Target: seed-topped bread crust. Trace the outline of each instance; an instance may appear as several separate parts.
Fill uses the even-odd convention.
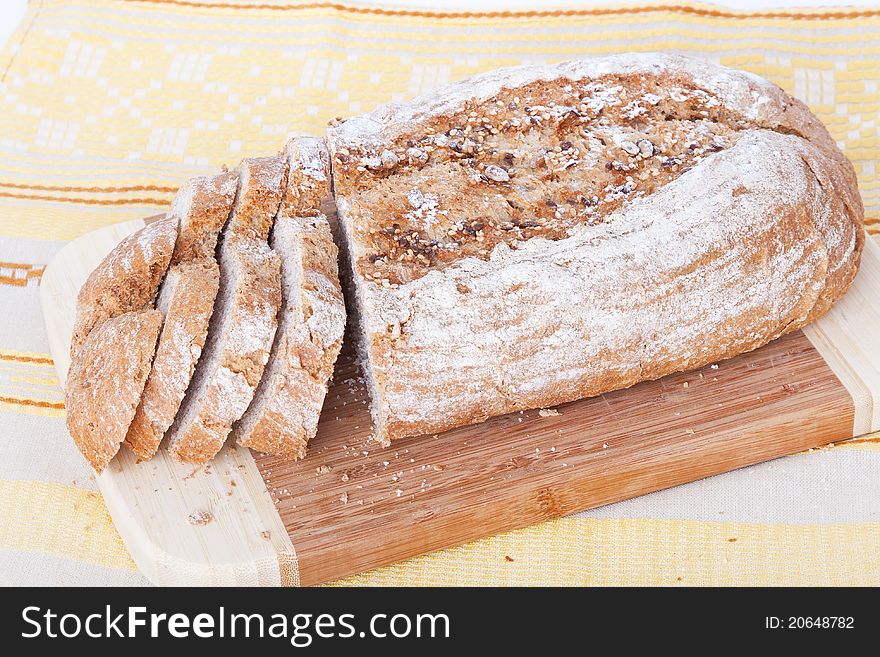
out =
[[[815,319],[848,288],[856,272],[863,241],[863,211],[852,167],[805,105],[756,76],[678,56],[639,54],[585,60],[558,65],[505,69],[467,80],[418,99],[330,125],[329,137],[339,218],[352,268],[379,439],[441,431],[515,410],[551,405],[623,387],[747,351]]]

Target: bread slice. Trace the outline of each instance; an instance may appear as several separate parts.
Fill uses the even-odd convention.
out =
[[[100,473],[117,452],[124,439],[137,407],[149,372],[163,318],[162,312],[152,309],[121,314],[106,320],[92,330],[81,346],[78,358],[72,362],[65,388],[65,404],[67,412],[67,427],[77,446],[92,466]]]
[[[315,434],[329,379],[341,347],[345,324],[345,307],[338,279],[337,252],[326,217],[321,215],[313,217],[280,217],[276,220],[272,241],[273,250],[281,257],[283,307],[270,358],[252,403],[236,427],[235,434],[239,444],[264,452],[298,458],[305,457],[307,443]]]
[[[269,247],[266,240],[281,202],[287,171],[286,157],[280,156],[244,160],[239,167],[239,186],[232,213],[222,235],[219,250],[220,283],[205,345],[183,402],[167,435],[169,451],[177,460],[200,463],[211,459],[223,445],[233,425],[247,409],[268,359],[277,325],[277,315],[281,300],[279,258]]]
[[[337,251],[326,217],[320,211],[321,204],[330,194],[329,154],[323,139],[300,136],[290,138],[285,147],[288,163],[288,181],[272,234],[272,247],[281,259],[282,285],[282,305],[278,326],[269,361],[250,407],[233,431],[239,444],[264,452],[300,458],[305,455],[307,443],[315,433],[329,378],[340,349],[345,322],[345,309],[338,278]]]
[[[229,218],[239,182],[238,172],[233,171],[210,176],[203,176],[190,179],[178,191],[172,206],[171,214],[180,220],[180,232],[173,252],[172,264],[202,260],[214,260],[219,233]]]
[[[186,262],[173,266],[163,282],[156,304],[165,317],[152,367],[136,412],[126,437],[127,446],[140,458],[149,459],[155,454],[166,432],[171,425],[183,399],[204,345],[219,285],[219,267],[212,258],[193,262]]]
[[[143,309],[152,305],[162,279],[167,271],[178,234],[178,219],[172,215],[153,222],[122,240],[90,275],[80,290],[78,297],[77,315],[71,339],[71,362],[75,363],[79,358],[78,353],[91,331],[102,322],[127,312]]]
[[[331,125],[328,134],[340,228],[351,267],[362,338],[361,352],[372,393],[377,436],[381,441],[442,431],[513,411],[559,404],[711,363],[760,346],[815,319],[846,291],[857,271],[863,240],[863,212],[853,168],[805,105],[758,76],[671,54],[629,54],[543,66],[496,70],[419,98]]]
[[[172,206],[171,215],[179,219],[180,227],[171,262],[172,266],[162,285],[156,305],[167,317],[156,350],[156,356],[139,405],[126,439],[127,444],[140,458],[148,459],[153,456],[177,413],[204,345],[216,295],[219,287],[219,269],[215,257],[218,238],[231,213],[239,181],[238,172],[224,172],[218,175],[197,177],[189,180],[179,189]]]

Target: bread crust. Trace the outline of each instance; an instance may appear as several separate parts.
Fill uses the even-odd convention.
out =
[[[323,139],[309,136],[295,136],[288,139],[285,148],[288,163],[289,173],[281,208],[282,214],[291,217],[315,216],[321,213],[321,203],[330,197],[331,178],[329,152]]]
[[[373,392],[377,437],[385,443],[400,437],[438,432],[517,410],[550,406],[705,365],[758,347],[821,316],[849,287],[857,271],[863,240],[863,210],[852,167],[807,107],[758,77],[680,57],[661,55],[626,55],[544,67],[506,69],[465,81],[407,104],[390,106],[331,127],[329,136],[340,222],[351,258],[363,336],[362,353]],[[484,255],[466,255],[438,264],[424,264],[413,278],[396,283],[371,278],[364,229],[387,230],[389,220],[361,205],[356,173],[336,160],[376,156],[393,143],[417,138],[425,125],[434,125],[475,98],[490,101],[505,89],[558,87],[599,76],[634,74],[656,76],[662,86],[682,79],[706,91],[733,115],[734,138],[650,194],[625,201],[595,225],[584,223],[567,227],[565,235],[497,243]],[[421,190],[443,195],[443,179]]]
[[[267,244],[266,239],[280,205],[287,174],[286,157],[278,156],[243,160],[239,168],[239,188],[232,214],[222,236],[220,247],[220,286],[208,332],[208,339],[183,403],[167,434],[169,454],[180,461],[202,463],[211,459],[222,447],[234,424],[247,409],[268,359],[277,326],[277,315],[281,300],[279,259]]]
[[[123,442],[141,396],[150,368],[163,317],[160,311],[147,309],[121,314],[106,320],[91,331],[81,348],[78,359],[72,362],[65,387],[65,404],[67,411],[67,427],[79,450],[99,474],[115,455]]]
[[[170,262],[178,232],[178,219],[173,216],[167,216],[148,225],[122,240],[104,259],[90,275],[78,293],[77,315],[71,339],[71,362],[75,363],[79,359],[78,353],[91,331],[106,320],[128,312],[139,310],[151,306]]]
[[[218,237],[220,232],[229,218],[236,193],[239,179],[238,171],[226,172],[215,175],[195,177],[189,180],[179,189],[172,206],[171,214],[180,220],[180,229],[172,259],[172,264],[204,260],[214,260]]]
[[[172,267],[163,284],[156,307],[164,313],[164,322],[150,373],[145,385],[142,396],[126,437],[126,444],[141,459],[150,459],[155,454],[166,432],[171,425],[183,399],[204,345],[219,283],[219,267],[213,259],[178,264]]]

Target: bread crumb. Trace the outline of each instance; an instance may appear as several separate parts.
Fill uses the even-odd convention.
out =
[[[539,416],[543,417],[547,417],[560,416],[561,414],[555,409],[545,409],[543,408],[539,410]]]
[[[187,517],[187,521],[194,526],[203,526],[211,523],[214,519],[213,515],[207,511],[199,511],[192,513]]]
[[[682,385],[683,388],[688,388],[689,386],[689,384],[686,380]]]
[[[332,471],[332,467],[328,465],[325,464],[320,466],[315,470],[318,475],[330,473]]]
[[[341,477],[341,480],[344,482],[348,481],[350,478],[348,474],[347,473],[343,473]]]
[[[344,504],[347,504],[348,500],[348,496],[347,492],[343,492],[339,497],[339,501]]]
[[[262,532],[261,533],[260,535],[263,540],[270,540],[271,536],[271,532],[267,530]]]
[[[508,555],[505,555],[504,560],[507,562],[514,562],[514,559]]]

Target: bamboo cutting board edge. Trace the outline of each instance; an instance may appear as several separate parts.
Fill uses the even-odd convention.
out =
[[[271,495],[264,467],[262,474],[250,451],[229,445],[208,468],[179,465],[162,454],[148,463],[138,463],[125,449],[97,480],[114,522],[141,570],[154,584],[310,584],[383,563],[353,565],[333,564],[322,576],[318,570],[301,574],[298,568],[308,562],[305,555],[299,555]],[[880,429],[875,398],[880,387],[880,352],[871,349],[878,310],[870,305],[880,295],[880,248],[869,238],[859,276],[851,291],[824,318],[804,332],[853,399],[853,425],[849,437]],[[143,226],[145,221],[131,221],[87,234],[63,248],[46,269],[41,284],[41,296],[51,349],[60,381],[66,379],[68,345],[75,309],[76,291],[92,269],[121,238]],[[552,497],[543,501],[547,518],[577,510],[577,499],[559,502]],[[607,499],[622,499],[649,491],[623,487],[621,494]],[[465,533],[452,539],[459,543],[479,537]],[[333,558],[344,559],[351,556],[340,550]],[[541,519],[523,515],[528,524]],[[722,467],[729,469],[749,464],[745,462]],[[432,545],[433,550],[455,543]],[[715,473],[707,470],[694,479]]]

